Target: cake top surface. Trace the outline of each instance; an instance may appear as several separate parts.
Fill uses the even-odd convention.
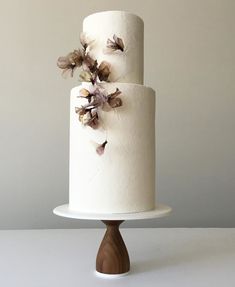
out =
[[[121,14],[131,16],[137,18],[143,23],[144,23],[141,17],[133,13],[127,11],[117,10],[108,10],[106,11],[102,11],[94,13],[89,15],[84,18],[83,22],[87,21],[90,17],[97,17],[95,16],[100,17],[101,15],[101,17],[106,15],[113,14],[119,15]]]

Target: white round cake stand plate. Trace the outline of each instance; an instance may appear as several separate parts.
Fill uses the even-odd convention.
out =
[[[162,217],[168,215],[171,211],[170,207],[163,204],[159,204],[152,210],[142,212],[130,213],[90,213],[80,212],[74,211],[69,208],[69,204],[65,204],[57,207],[53,210],[54,214],[64,217],[76,219],[97,220],[107,221],[107,222],[116,221],[119,227],[118,223],[127,220],[135,220],[146,219],[157,218]],[[95,273],[98,277],[110,279],[113,279],[125,276],[125,275],[129,274],[129,271],[123,273],[113,274],[101,273],[96,270]],[[108,241],[108,247],[112,246],[112,242]],[[123,244],[122,248],[126,249],[124,241],[123,240]],[[126,256],[129,258],[127,249],[126,251]],[[105,236],[101,244],[105,241]],[[100,256],[98,251],[97,258]],[[123,249],[120,250],[122,254]],[[107,253],[106,256],[110,256]],[[106,222],[105,222],[103,223],[108,224]]]
[[[57,207],[53,210],[54,214],[64,217],[77,219],[96,220],[135,220],[146,219],[157,218],[165,216],[171,212],[171,208],[168,206],[163,204],[159,204],[152,210],[140,212],[132,213],[90,213],[80,212],[74,211],[69,208],[69,204],[65,204]]]

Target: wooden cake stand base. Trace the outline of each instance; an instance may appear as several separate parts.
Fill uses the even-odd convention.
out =
[[[111,221],[105,220],[101,222],[106,224],[107,229],[103,239],[99,248],[96,260],[96,272],[103,274],[124,274],[129,272],[130,268],[130,262],[128,252],[119,230],[119,225],[124,221]]]
[[[53,211],[56,215],[64,217],[81,219],[96,220],[101,220],[106,226],[106,231],[102,241],[99,248],[96,259],[96,275],[106,278],[116,278],[128,274],[130,269],[130,261],[127,249],[120,232],[119,229],[120,224],[126,220],[131,220],[152,218],[163,217],[171,212],[171,208],[162,204],[157,206],[154,210],[136,213],[108,214],[81,213],[70,210],[68,204],[57,207]]]

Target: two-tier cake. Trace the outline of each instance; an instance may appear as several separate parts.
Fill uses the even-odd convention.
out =
[[[63,69],[65,73],[69,72],[73,75],[75,69],[81,69],[82,84],[72,89],[70,103],[70,168],[69,191],[69,209],[76,212],[97,213],[132,213],[153,210],[156,204],[155,193],[155,94],[154,90],[143,85],[143,58],[144,24],[140,17],[127,12],[117,11],[107,11],[93,14],[85,18],[83,24],[83,31],[81,39],[81,49],[76,50],[65,57],[59,57],[58,66]]]

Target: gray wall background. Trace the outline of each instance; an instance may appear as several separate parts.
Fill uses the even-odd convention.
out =
[[[167,218],[143,221],[126,222],[124,226],[153,227],[213,227],[235,227],[235,76],[235,39],[235,1],[223,0],[178,0],[136,1],[112,0],[86,1],[70,0],[58,1],[7,0],[1,1],[0,18],[1,51],[0,89],[0,229],[93,227],[102,226],[100,222],[79,221],[60,218],[52,214],[53,208],[68,201],[68,147],[69,125],[69,94],[72,87],[78,84],[77,78],[64,80],[56,66],[58,56],[63,55],[79,45],[79,37],[82,27],[82,20],[86,15],[103,10],[126,10],[140,15],[145,20],[145,84],[158,90],[157,123],[158,134],[157,149],[157,174],[158,200],[173,206],[173,213]]]

